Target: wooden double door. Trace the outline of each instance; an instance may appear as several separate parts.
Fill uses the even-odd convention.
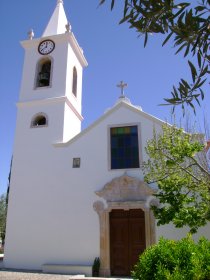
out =
[[[120,210],[113,210],[110,213],[110,257],[111,275],[116,276],[130,276],[130,273],[133,268],[133,266],[137,263],[139,255],[143,252],[146,247],[145,232],[145,217],[144,212],[140,209],[132,209],[128,211]]]

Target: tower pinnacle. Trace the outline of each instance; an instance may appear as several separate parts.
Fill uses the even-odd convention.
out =
[[[64,3],[63,0],[57,0],[57,6],[59,4],[63,4]]]
[[[43,37],[52,36],[50,35],[64,34],[66,31],[66,27],[65,27],[68,22],[64,9],[63,4],[63,0],[57,0],[57,4],[54,11],[46,28],[42,36]]]

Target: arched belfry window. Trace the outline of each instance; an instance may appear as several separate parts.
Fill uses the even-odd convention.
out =
[[[73,69],[73,80],[72,87],[72,91],[76,98],[77,94],[77,71],[75,66]]]
[[[49,58],[43,58],[45,59],[41,59],[38,63],[37,72],[37,79],[36,86],[39,87],[45,87],[50,85],[51,71],[52,66],[51,59]]]
[[[36,127],[47,126],[48,124],[48,119],[46,114],[43,113],[39,113],[35,115],[32,119],[31,123],[31,127]]]

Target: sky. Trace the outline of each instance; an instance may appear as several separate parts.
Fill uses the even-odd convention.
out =
[[[106,110],[114,105],[120,94],[120,89],[115,86],[122,80],[128,84],[125,94],[134,105],[140,105],[144,111],[163,120],[171,120],[171,107],[158,105],[164,103],[163,99],[169,97],[173,85],[177,85],[180,78],[190,79],[187,63],[182,54],[174,55],[175,50],[170,43],[165,47],[161,46],[164,37],[150,35],[147,47],[143,47],[144,37],[139,37],[137,33],[126,24],[118,24],[122,15],[122,1],[119,2],[114,11],[110,11],[110,0],[105,5],[98,7],[99,0],[64,0],[64,7],[73,32],[83,50],[89,65],[84,71],[83,82],[83,129],[99,118]],[[0,70],[0,188],[0,194],[5,193],[7,188],[7,182],[13,150],[16,121],[16,103],[18,102],[24,56],[24,52],[19,42],[27,39],[27,32],[33,27],[36,39],[41,36],[56,6],[56,0],[39,0],[33,1],[19,0],[17,1],[0,1],[0,19],[1,33],[0,56],[1,65]],[[197,108],[196,117],[191,110],[192,123],[195,121],[202,125],[204,113],[210,121],[210,112],[209,107],[210,103],[209,84],[204,89],[207,94],[201,108]],[[176,119],[181,119],[182,114],[180,109],[176,109]]]

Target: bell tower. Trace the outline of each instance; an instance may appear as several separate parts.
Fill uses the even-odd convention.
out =
[[[87,62],[67,20],[63,5],[63,1],[57,0],[56,6],[47,26],[41,38],[35,38],[32,29],[28,34],[29,38],[21,43],[25,51],[22,79],[19,100],[17,104],[17,116],[12,165],[7,219],[4,261],[4,267],[40,270],[53,254],[45,255],[49,248],[54,249],[52,245],[59,236],[55,230],[57,222],[63,219],[62,209],[57,202],[63,203],[58,197],[65,190],[69,189],[70,177],[66,182],[63,175],[70,167],[70,157],[68,163],[65,158],[66,149],[57,148],[52,144],[68,141],[81,131],[82,78],[83,68],[87,66]],[[39,248],[44,248],[44,255]],[[33,255],[33,262],[29,261]],[[57,219],[54,217],[58,214]]]
[[[55,9],[41,38],[35,39],[32,29],[28,34],[29,38],[21,43],[25,51],[25,55],[22,79],[19,102],[18,101],[17,132],[22,131],[25,135],[29,132],[23,131],[29,129],[47,127],[49,139],[53,142],[64,142],[69,140],[81,131],[82,112],[82,82],[83,68],[87,66],[87,62],[84,56],[83,52],[76,39],[71,29],[71,26],[67,19],[64,9],[62,0],[58,0]]]

